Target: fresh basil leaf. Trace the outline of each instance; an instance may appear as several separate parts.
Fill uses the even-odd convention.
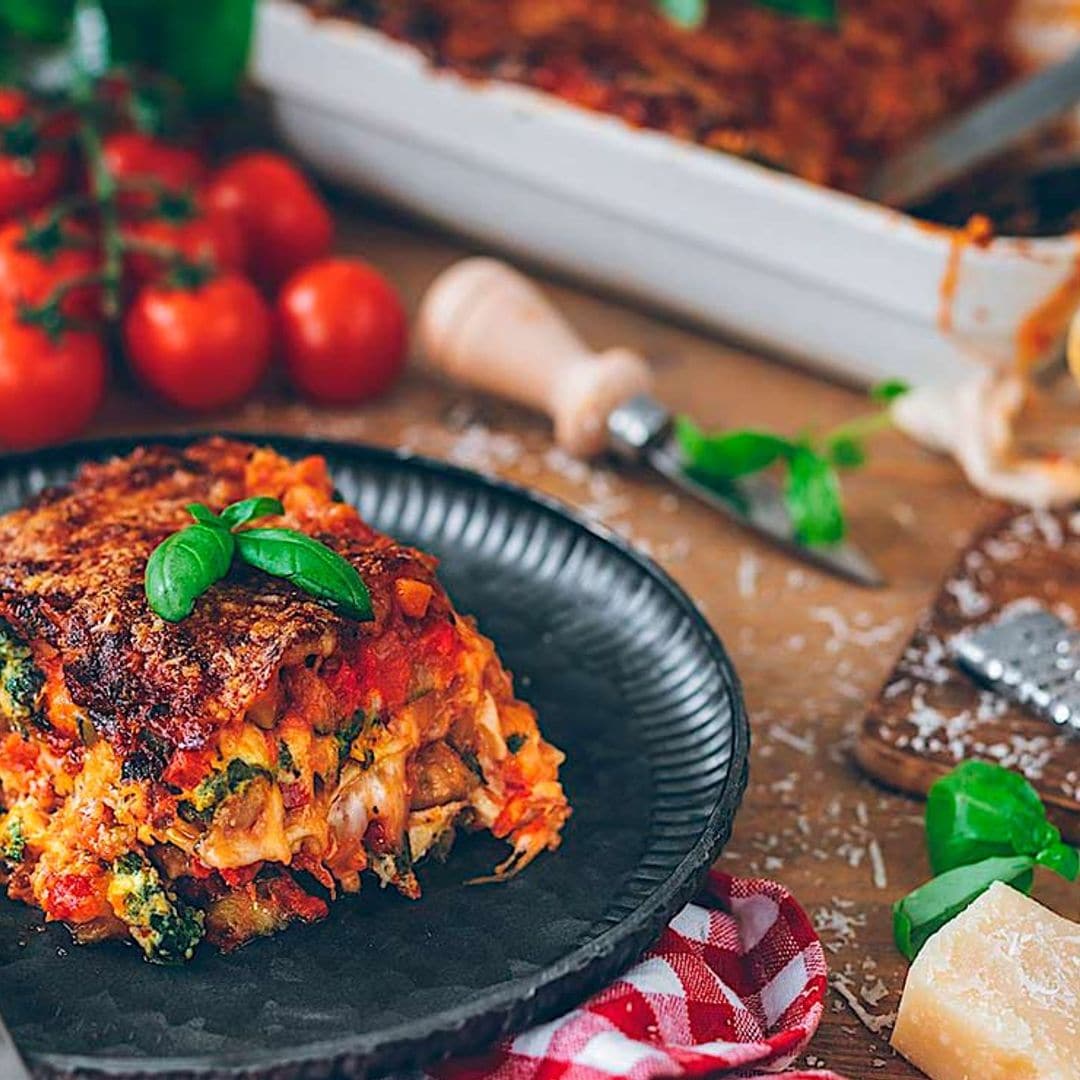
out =
[[[852,435],[842,433],[829,439],[826,444],[826,450],[830,461],[836,468],[855,468],[864,464],[866,460],[866,452],[861,440]]]
[[[1057,841],[1040,851],[1036,857],[1036,861],[1071,882],[1075,882],[1080,874],[1080,852],[1075,848],[1061,841]]]
[[[695,29],[704,24],[708,13],[708,0],[657,0],[658,6],[669,20],[687,29]]]
[[[286,579],[307,593],[340,609],[347,614],[359,620],[371,619],[373,614],[368,590],[356,569],[340,555],[307,535],[291,529],[279,528],[256,528],[234,534],[239,555],[245,562],[274,576]]]
[[[676,418],[676,436],[687,465],[696,471],[707,475],[714,479],[729,479],[758,472],[792,453],[796,448],[790,441],[770,433],[751,430],[739,430],[708,435],[686,416]]]
[[[177,623],[191,614],[196,600],[229,571],[235,548],[235,541],[229,532],[213,525],[197,523],[171,535],[155,548],[148,561],[145,573],[145,591],[150,606],[162,619]]]
[[[841,542],[846,532],[838,477],[831,463],[808,446],[797,446],[789,459],[789,468],[785,489],[785,500],[791,517],[795,535],[805,544],[826,546]]]
[[[1022,775],[994,763],[972,760],[963,763],[933,784],[928,794],[925,815],[927,843],[931,866],[936,874],[994,856],[1034,855],[1060,840],[1060,832],[1047,822],[1045,809],[1037,792]]]
[[[996,881],[1002,881],[1026,893],[1030,888],[1035,860],[1026,854],[1006,857],[989,858],[973,864],[952,869],[923,884],[894,905],[893,918],[894,938],[898,948],[909,960],[913,960],[926,942],[934,933],[962,911]]]
[[[877,384],[871,388],[869,393],[872,400],[883,403],[889,403],[906,394],[910,391],[910,385],[900,379],[890,379]]]
[[[221,518],[203,504],[199,503],[190,503],[185,508],[188,512],[197,522],[208,525],[219,527],[223,527],[224,524]]]
[[[284,514],[283,505],[279,500],[271,497],[257,496],[234,503],[224,509],[220,516],[222,521],[231,529],[239,527],[259,518]]]
[[[828,25],[835,25],[839,22],[838,0],[755,0],[760,5],[775,10],[781,13],[812,22]]]

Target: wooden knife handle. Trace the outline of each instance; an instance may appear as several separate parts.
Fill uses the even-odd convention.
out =
[[[642,357],[627,349],[615,348],[596,354],[589,349],[563,317],[527,278],[503,262],[486,258],[469,258],[452,265],[432,283],[421,302],[417,328],[418,340],[429,362],[451,377],[477,389],[503,397],[548,415],[554,423],[556,440],[563,449],[577,456],[593,456],[607,445],[606,420],[612,410],[630,398],[649,391],[652,377]]]

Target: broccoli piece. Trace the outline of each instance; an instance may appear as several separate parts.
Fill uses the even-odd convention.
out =
[[[151,913],[150,918],[151,933],[157,935],[156,954],[150,957],[154,962],[166,963],[178,963],[191,959],[195,948],[204,935],[204,912],[183,904],[177,904],[175,912],[168,914]]]
[[[131,876],[140,873],[145,864],[144,858],[136,852],[132,851],[120,856],[114,861],[114,873]]]
[[[225,771],[227,793],[231,794],[237,791],[249,781],[259,776],[270,776],[267,770],[238,758],[230,760]]]
[[[6,718],[17,728],[24,731],[27,721],[36,721],[41,714],[40,707],[41,692],[44,685],[44,675],[34,663],[31,651],[6,621],[0,618],[0,717]]]
[[[182,801],[178,806],[178,813],[184,821],[208,823],[212,819],[217,808],[227,797],[240,791],[252,780],[260,776],[270,777],[268,770],[238,758],[231,759],[226,768],[215,772],[201,781],[189,800]]]
[[[204,932],[204,913],[182,903],[163,884],[156,868],[141,854],[132,850],[113,861],[113,874],[108,891],[109,900],[118,916],[127,924],[132,937],[143,950],[149,961],[162,964],[177,963],[190,959]]]
[[[0,854],[6,860],[13,863],[21,862],[25,852],[26,840],[22,820],[15,816],[9,816],[6,825],[0,845]]]

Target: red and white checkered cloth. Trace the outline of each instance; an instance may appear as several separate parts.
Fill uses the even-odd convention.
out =
[[[818,1026],[826,1003],[827,969],[822,946],[805,912],[782,886],[762,879],[740,879],[713,871],[698,902],[687,906],[673,919],[654,948],[615,983],[563,1017],[506,1040],[482,1057],[449,1062],[432,1071],[436,1080],[648,1080],[718,1074],[747,1078],[783,1070],[801,1054]],[[843,1080],[829,1071],[786,1072],[785,1079]]]

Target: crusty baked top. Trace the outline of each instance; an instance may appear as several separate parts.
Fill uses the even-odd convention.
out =
[[[878,163],[951,114],[1016,76],[1020,62],[1014,47],[1016,0],[865,0],[841,2],[836,26],[795,17],[752,0],[726,0],[709,5],[706,23],[691,30],[665,17],[655,0],[308,0],[310,9],[338,18],[350,16],[417,47],[434,63],[473,78],[503,80],[530,85],[586,108],[617,115],[634,127],[649,128],[765,163],[821,183],[856,191]]]
[[[0,615],[41,654],[55,650],[70,697],[122,756],[156,743],[179,748],[203,745],[213,729],[238,716],[266,688],[287,653],[330,632],[345,644],[357,635],[374,636],[393,630],[406,640],[421,635],[432,623],[453,617],[449,602],[434,578],[435,559],[374,533],[351,508],[334,501],[332,485],[320,458],[293,462],[247,443],[214,439],[182,448],[151,446],[104,464],[87,464],[71,484],[43,492],[25,507],[0,518]],[[197,500],[216,510],[252,494],[279,497],[286,507],[285,523],[311,534],[353,562],[371,592],[375,619],[365,624],[340,616],[289,584],[237,563],[227,577],[198,600],[193,615],[179,623],[167,623],[149,610],[142,581],[149,554],[166,536],[192,521],[184,506]],[[403,576],[435,585],[435,596],[424,618],[404,620],[392,600],[393,581]]]

